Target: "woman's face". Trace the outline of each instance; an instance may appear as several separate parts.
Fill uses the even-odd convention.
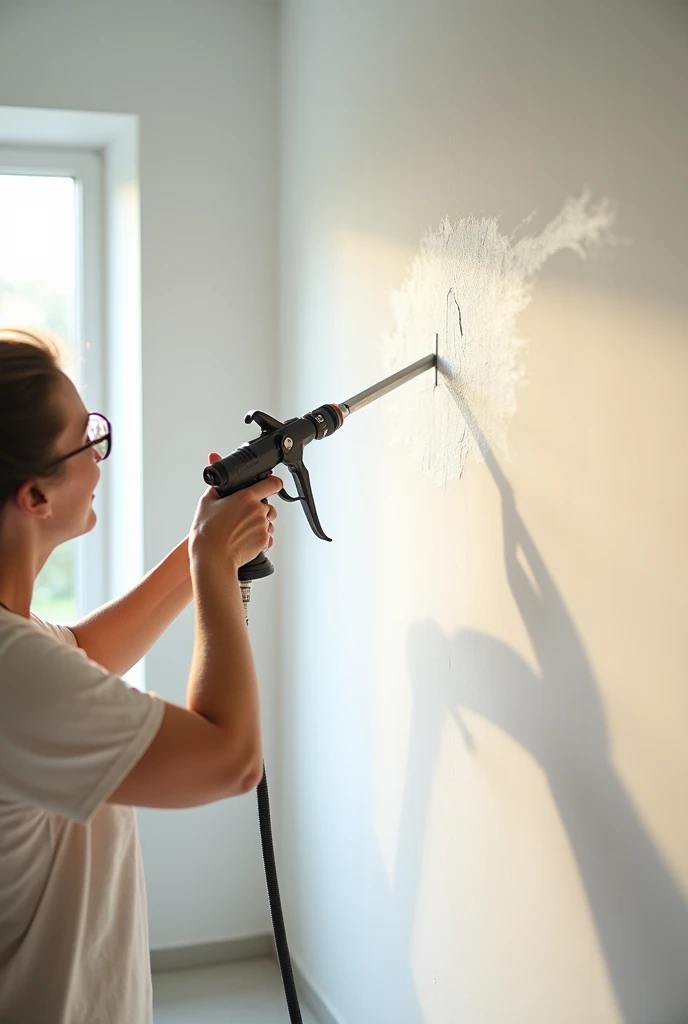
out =
[[[49,530],[55,543],[59,543],[90,531],[95,525],[97,516],[92,506],[95,489],[101,476],[97,455],[92,447],[70,457],[63,462],[61,476],[46,481],[45,492],[51,503],[51,515],[49,521]],[[87,443],[89,439],[86,432],[88,412],[72,381],[63,373],[57,395],[62,408],[65,426],[56,445],[56,456],[66,455]]]

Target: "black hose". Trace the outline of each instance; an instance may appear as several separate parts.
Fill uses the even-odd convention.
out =
[[[257,789],[258,810],[261,842],[271,916],[276,949],[291,1024],[303,1024],[291,963],[282,911],[272,837],[268,787],[265,766],[263,764],[263,775]]]

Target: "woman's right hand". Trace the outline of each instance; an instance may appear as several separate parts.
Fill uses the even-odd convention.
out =
[[[280,478],[272,475],[266,479],[223,498],[218,497],[215,487],[210,485],[199,501],[189,535],[189,554],[192,562],[198,558],[209,557],[214,560],[225,559],[233,567],[239,568],[273,545],[274,521],[277,515],[275,507],[262,501],[278,492],[284,484]],[[217,460],[211,456],[211,461]]]

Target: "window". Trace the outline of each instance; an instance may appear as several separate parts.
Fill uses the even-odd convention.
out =
[[[65,367],[90,409],[101,410],[103,404],[102,351],[100,246],[102,237],[101,162],[96,153],[24,147],[20,149],[0,148],[0,326],[46,326],[65,342]],[[103,510],[99,509],[100,485],[95,503],[100,529],[57,548],[36,579],[32,610],[52,622],[71,622],[101,600],[105,574]]]
[[[0,106],[0,175],[67,178],[73,180],[75,229],[74,236],[74,372],[79,374],[79,389],[87,405],[106,414],[113,424],[114,446],[96,493],[97,527],[73,545],[72,589],[77,615],[87,612],[134,586],[144,574],[143,531],[143,463],[141,339],[140,220],[138,153],[139,118],[132,114]],[[125,676],[132,684],[145,689],[145,658]],[[40,616],[40,603],[34,607]]]

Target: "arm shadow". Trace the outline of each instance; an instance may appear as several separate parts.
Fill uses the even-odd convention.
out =
[[[473,745],[461,711],[474,712],[496,725],[528,751],[541,765],[578,868],[623,1024],[686,1024],[688,1014],[688,906],[684,894],[640,818],[612,760],[607,725],[599,690],[581,639],[562,598],[517,509],[513,492],[471,411],[462,403],[461,411],[478,444],[502,498],[504,557],[510,589],[528,632],[538,665],[535,672],[516,652],[494,637],[467,630],[446,637],[433,621],[419,622],[408,631],[407,648],[413,688],[413,709],[397,857],[390,898],[397,908],[398,938],[410,958],[431,789],[442,732],[450,715],[468,746]],[[563,921],[559,940],[565,948],[570,941]],[[418,1009],[408,1021],[423,1021]]]

